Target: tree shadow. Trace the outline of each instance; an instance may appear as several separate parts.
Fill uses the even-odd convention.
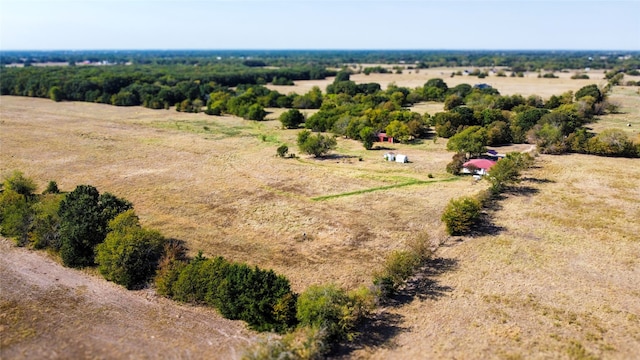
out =
[[[329,155],[319,156],[314,158],[314,159],[322,161],[329,160],[333,160],[352,159],[356,159],[360,157],[352,155],[334,154],[327,154]]]
[[[411,279],[392,296],[381,302],[382,310],[366,318],[356,329],[361,335],[351,342],[341,343],[329,357],[333,359],[348,359],[354,351],[365,348],[394,347],[393,338],[408,329],[401,326],[404,316],[385,309],[400,307],[409,303],[415,299],[435,301],[453,291],[453,287],[439,284],[437,277],[447,272],[456,270],[459,262],[455,259],[439,257],[427,260],[423,266],[416,272],[415,276]]]
[[[373,149],[370,149],[376,151],[385,150],[396,150],[395,148],[391,148],[386,146],[378,145],[377,145],[371,148]]]
[[[529,186],[513,186],[505,189],[505,193],[512,195],[519,196],[532,196],[538,193],[539,193],[539,189]]]
[[[356,330],[360,334],[353,342],[343,342],[331,352],[329,359],[348,359],[354,351],[366,348],[370,348],[393,347],[392,339],[400,333],[409,329],[401,326],[404,316],[384,310],[368,318],[358,326]]]
[[[538,184],[555,183],[556,183],[556,181],[544,178],[545,179],[541,179],[529,177],[523,177],[521,181],[534,183]]]

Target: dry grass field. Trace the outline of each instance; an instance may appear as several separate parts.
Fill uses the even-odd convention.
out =
[[[281,130],[276,111],[260,124],[235,118],[83,103],[57,103],[41,99],[0,97],[0,172],[4,174],[18,168],[44,188],[48,180],[56,180],[61,189],[69,191],[79,184],[89,184],[132,201],[143,225],[187,242],[191,250],[274,269],[290,278],[295,291],[303,291],[308,285],[330,282],[349,288],[369,283],[373,272],[390,250],[402,248],[407,240],[426,234],[438,248],[435,261],[405,289],[397,302],[377,311],[377,322],[368,325],[356,347],[344,351],[344,358],[568,358],[631,358],[640,351],[640,160],[575,155],[538,157],[535,168],[526,172],[520,191],[506,194],[495,210],[490,211],[493,234],[449,239],[439,216],[450,199],[479,192],[487,186],[467,178],[451,178],[444,170],[451,157],[444,139],[427,140],[417,145],[388,144],[390,150],[409,155],[410,164],[387,163],[381,158],[386,149],[365,151],[359,142],[339,138],[336,155],[320,160],[302,155],[295,159],[275,158],[276,148],[284,142],[295,153],[296,130]],[[503,94],[557,94],[595,82],[569,79],[565,79],[489,78],[481,80],[497,87]],[[638,130],[637,97],[630,88],[619,88],[612,97],[622,102],[621,113],[602,119],[615,127],[631,121]],[[416,81],[406,74],[360,76],[369,83],[387,77],[400,86],[420,86],[432,76],[422,69]],[[53,334],[38,331],[39,322],[24,325],[34,334],[11,344],[12,354],[19,354],[35,339]],[[10,334],[18,329],[2,314],[0,331]],[[204,358],[213,354],[211,346],[205,351],[194,350],[189,357]],[[135,312],[142,324],[158,313]],[[442,77],[451,86],[472,79]],[[421,104],[418,109],[438,109],[439,104]],[[83,312],[72,312],[71,322],[82,318]],[[230,354],[229,347],[216,342],[223,354]],[[179,322],[166,325],[187,332]],[[2,290],[2,306],[11,306]],[[231,349],[239,349],[247,342],[239,341]],[[193,348],[186,337],[182,346]],[[211,313],[211,321],[221,320]]]

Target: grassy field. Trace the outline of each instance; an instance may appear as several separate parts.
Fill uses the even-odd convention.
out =
[[[440,217],[449,199],[479,192],[488,185],[465,178],[452,178],[443,170],[451,158],[444,139],[427,140],[417,145],[385,144],[389,149],[365,151],[359,142],[339,138],[336,155],[319,160],[302,155],[295,159],[276,158],[276,147],[286,143],[295,152],[296,130],[282,130],[276,120],[257,123],[234,118],[84,103],[57,103],[40,99],[0,97],[0,173],[20,169],[43,188],[49,180],[56,180],[62,190],[72,190],[77,184],[89,184],[132,201],[143,225],[187,242],[189,249],[274,269],[288,277],[297,292],[312,284],[331,282],[349,288],[370,282],[372,273],[390,251],[403,247],[406,241],[426,233],[438,248],[436,260],[404,290],[399,300],[376,313],[382,325],[369,324],[358,345],[344,353],[349,358],[613,358],[626,359],[640,353],[640,199],[640,164],[638,159],[603,158],[579,155],[537,157],[536,167],[526,173],[520,191],[507,194],[490,214],[492,235],[447,238]],[[504,81],[506,90],[495,84],[502,94],[558,94],[594,82],[568,79],[493,78],[483,82]],[[621,102],[621,114],[606,116],[593,127],[615,127],[632,122],[631,131],[638,131],[637,94],[630,88],[617,88],[611,98]],[[421,69],[418,80],[411,80],[408,74],[359,76],[370,82],[385,77],[399,85],[424,84],[430,73]],[[409,164],[384,162],[382,155],[388,150],[408,155]],[[470,78],[456,77],[444,79],[451,86]],[[420,104],[417,109],[436,109],[442,104]]]

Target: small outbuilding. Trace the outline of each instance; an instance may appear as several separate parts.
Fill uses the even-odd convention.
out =
[[[471,159],[463,164],[462,173],[468,174],[479,175],[486,175],[491,167],[495,165],[497,162],[486,159]]]
[[[381,142],[386,142],[393,143],[394,141],[393,137],[388,137],[386,133],[378,133],[377,136],[378,141]]]
[[[384,156],[383,156],[386,161],[395,161],[396,157],[396,155],[394,153],[390,152],[389,153],[385,153]]]
[[[398,154],[395,159],[396,162],[403,163],[409,163],[408,156],[400,154]]]

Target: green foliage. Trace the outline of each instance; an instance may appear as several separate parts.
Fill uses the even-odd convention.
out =
[[[447,143],[447,150],[454,151],[458,153],[468,153],[472,157],[478,156],[486,152],[487,138],[487,133],[486,129],[480,126],[471,126],[452,136]]]
[[[313,135],[307,130],[303,130],[298,134],[298,138],[297,142],[298,146],[302,152],[318,157],[324,156],[326,154],[337,146],[337,142],[335,138],[331,136],[319,134]]]
[[[296,109],[290,109],[280,115],[279,119],[282,124],[284,128],[290,129],[294,129],[299,128],[300,124],[304,123],[305,119],[304,115],[300,111]]]
[[[101,274],[108,280],[124,286],[128,289],[138,288],[146,283],[155,273],[164,245],[165,240],[159,232],[145,229],[140,226],[138,218],[131,209],[120,214],[108,223],[110,231],[107,235],[105,241],[96,246],[96,263]]]
[[[481,216],[481,205],[478,200],[470,197],[463,197],[458,199],[452,199],[446,207],[441,219],[445,224],[447,233],[451,235],[464,235],[470,233],[475,225],[478,224]]]
[[[18,246],[25,246],[28,242],[28,238],[34,213],[31,202],[28,198],[12,189],[8,188],[3,191],[0,195],[0,208],[1,224],[0,233],[4,236],[14,238]]]
[[[284,145],[280,145],[277,149],[277,156],[283,158],[287,157],[288,151],[288,146],[283,144]]]
[[[457,153],[453,155],[452,160],[451,162],[447,164],[446,169],[447,172],[453,175],[459,175],[463,167],[463,164],[466,162],[467,158],[465,153]]]
[[[596,84],[592,84],[583,87],[576,92],[575,95],[575,99],[578,100],[586,96],[590,96],[594,98],[596,102],[600,102],[603,101],[604,97],[603,93],[600,90]]]
[[[586,147],[588,153],[593,154],[607,156],[638,157],[640,157],[640,146],[633,143],[627,134],[627,133],[619,129],[606,129],[595,136],[589,139]]]
[[[296,330],[279,338],[269,336],[261,338],[244,353],[242,357],[243,360],[270,360],[274,359],[287,360],[318,360],[323,359],[330,349],[326,343],[326,331],[316,328],[307,326],[297,328]]]
[[[364,126],[359,132],[359,138],[362,142],[364,147],[368,150],[372,149],[374,141],[375,136],[375,132],[372,127]]]
[[[411,131],[406,123],[398,120],[394,120],[387,126],[385,130],[387,135],[396,139],[400,142],[404,143],[408,142],[411,138]]]
[[[44,189],[43,194],[59,194],[60,192],[58,185],[56,181],[50,181],[47,186],[45,190]]]
[[[351,340],[356,336],[355,327],[360,319],[359,306],[355,298],[350,297],[345,291],[332,284],[328,285],[313,285],[300,295],[297,304],[297,311],[296,315],[300,325],[322,330],[326,331],[326,338],[329,343],[335,343],[344,340]]]
[[[487,177],[483,177],[491,183],[491,192],[495,194],[502,192],[505,188],[505,187],[520,181],[520,172],[525,169],[531,166],[533,162],[533,157],[527,153],[512,152],[492,166]]]
[[[37,249],[48,248],[59,250],[61,245],[60,238],[60,219],[58,212],[61,202],[64,196],[56,193],[51,193],[41,196],[39,201],[33,205],[34,217],[31,231],[29,235],[29,240],[33,247]]]
[[[256,267],[251,269],[248,265],[228,262],[221,257],[213,259],[207,259],[200,254],[186,265],[176,261],[165,261],[167,268],[162,268],[156,280],[162,286],[161,293],[168,295],[179,301],[194,303],[203,303],[217,308],[225,318],[245,320],[254,330],[283,332],[295,325],[295,313],[296,295],[291,292],[290,285],[287,279],[282,276],[277,275],[271,270],[263,270]]]
[[[14,171],[13,173],[6,178],[3,184],[3,188],[6,190],[11,190],[27,198],[31,198],[36,188],[35,182],[31,178],[26,178],[22,172],[18,171]]]
[[[120,213],[131,208],[131,204],[108,193],[101,195],[95,187],[88,185],[78,185],[76,189],[67,195],[60,205],[58,213],[60,217],[60,229],[61,247],[60,252],[63,262],[66,266],[75,267],[89,266],[94,264],[94,249],[96,245],[104,241],[108,230],[107,228],[108,222]]]

